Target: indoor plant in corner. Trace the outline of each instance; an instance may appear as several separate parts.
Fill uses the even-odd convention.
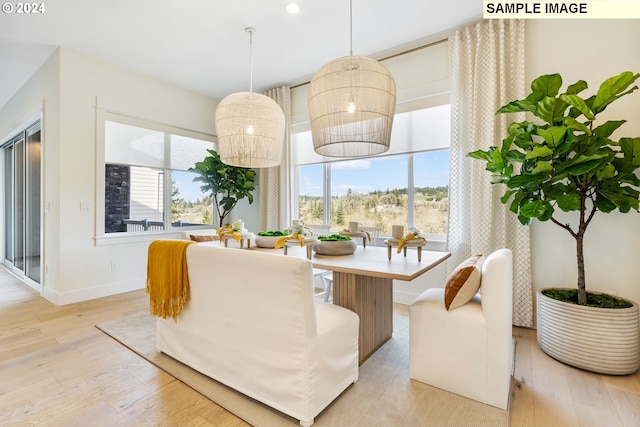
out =
[[[225,223],[224,220],[235,206],[238,201],[246,197],[251,205],[253,198],[252,192],[255,188],[255,180],[256,172],[251,169],[232,166],[226,164],[222,162],[218,153],[214,150],[208,149],[209,154],[202,162],[196,162],[194,167],[190,168],[189,171],[199,174],[192,180],[203,183],[200,188],[203,193],[211,193],[218,215],[220,228]]]
[[[634,372],[640,367],[640,346],[638,306],[635,302],[612,297],[610,298],[628,308],[599,308],[596,299],[609,297],[604,294],[587,292],[585,285],[585,263],[583,251],[585,233],[596,212],[610,213],[616,209],[623,213],[639,209],[639,181],[636,172],[640,165],[640,137],[612,140],[611,136],[626,120],[610,120],[596,125],[596,116],[616,100],[635,91],[638,87],[632,85],[640,76],[631,72],[624,72],[603,82],[595,95],[585,98],[577,95],[587,88],[587,82],[580,80],[561,93],[562,79],[559,74],[543,75],[532,81],[532,92],[525,99],[514,101],[500,108],[497,113],[527,112],[536,119],[511,124],[501,146],[472,152],[468,156],[486,161],[486,169],[493,174],[493,183],[506,184],[506,191],[501,201],[509,206],[522,224],[528,225],[535,219],[553,222],[566,231],[575,239],[577,263],[577,289],[557,290],[543,290],[537,294],[537,313],[538,343],[545,353],[567,364],[595,372],[610,374],[626,374]],[[554,215],[556,208],[566,212],[577,212],[575,224],[561,222]],[[557,300],[568,294],[574,295],[572,304]]]

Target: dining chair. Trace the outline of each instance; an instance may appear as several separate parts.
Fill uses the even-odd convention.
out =
[[[327,270],[313,268],[314,277],[319,277],[322,285],[323,291],[315,294],[316,297],[323,296],[323,300],[326,302],[330,302],[330,297],[332,285],[332,276],[331,271]],[[331,225],[327,224],[307,224],[306,226],[312,231],[315,237],[329,235],[331,234]]]
[[[361,230],[368,233],[371,239],[370,243],[372,247],[373,246],[377,246],[377,240],[382,229],[381,227],[374,227],[362,226]]]

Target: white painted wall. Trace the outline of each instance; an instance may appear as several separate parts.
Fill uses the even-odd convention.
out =
[[[45,118],[43,126],[44,176],[43,203],[51,205],[51,214],[45,214],[44,233],[45,272],[43,276],[44,296],[56,304],[64,304],[145,287],[146,253],[149,241],[96,246],[94,240],[97,217],[95,207],[101,192],[96,190],[95,181],[102,168],[96,168],[96,98],[101,98],[157,115],[180,126],[214,135],[214,114],[217,100],[96,60],[62,47],[3,109],[0,115],[0,136],[19,125],[22,115],[40,105],[44,98]],[[90,206],[88,211],[81,211],[80,205]]]
[[[0,111],[0,138],[10,137],[30,123],[41,114],[42,146],[42,164],[45,171],[42,177],[41,187],[42,195],[48,194],[49,209],[45,211],[43,204],[42,213],[42,227],[49,232],[42,235],[42,259],[48,260],[52,263],[49,269],[49,275],[56,275],[59,256],[59,229],[57,225],[60,219],[58,204],[58,185],[53,185],[47,176],[58,176],[60,168],[59,152],[60,138],[60,63],[58,51],[48,59],[30,79],[9,101]],[[4,241],[4,217],[1,229],[3,243]],[[2,253],[2,260],[4,260],[4,243],[0,246]],[[4,214],[4,199],[0,210]],[[46,272],[43,267],[42,275],[43,281]]]
[[[543,21],[531,20],[526,23],[526,81],[530,81],[539,75],[560,72],[566,85],[581,79],[587,81],[591,86],[585,93],[594,93],[602,81],[623,71],[640,72],[640,56],[637,51],[640,38],[640,20],[555,20]],[[628,214],[613,213],[596,215],[587,232],[585,242],[585,255],[587,288],[612,293],[640,302],[640,285],[637,270],[640,253],[640,214],[632,211]],[[536,289],[551,286],[575,287],[577,282],[577,271],[575,255],[575,240],[566,232],[551,222],[541,223],[537,222],[532,225],[533,282]],[[628,120],[614,136],[640,137],[640,90],[610,105],[602,115],[604,119],[624,119]],[[577,215],[564,215],[565,221],[573,221]]]

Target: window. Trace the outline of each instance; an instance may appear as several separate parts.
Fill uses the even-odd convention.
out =
[[[211,197],[202,193],[198,184],[193,182],[194,174],[188,171],[195,163],[204,159],[208,154],[205,150],[214,148],[209,136],[107,113],[104,125],[105,178],[104,185],[104,234],[159,231],[188,226],[194,226],[213,223],[213,209]]]
[[[298,217],[306,223],[330,223],[333,230],[343,229],[349,221],[357,221],[366,226],[382,227],[382,235],[391,235],[391,224],[402,224],[408,227],[415,227],[424,234],[445,240],[447,221],[449,166],[449,105],[395,115],[391,147],[386,155],[349,160],[322,158],[313,152],[311,132],[296,133],[293,137],[297,152],[298,196]]]

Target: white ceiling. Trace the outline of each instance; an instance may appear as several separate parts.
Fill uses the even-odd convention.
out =
[[[230,93],[249,90],[249,35],[244,28],[253,26],[256,30],[253,40],[253,88],[257,93],[282,84],[289,85],[308,81],[316,70],[331,60],[349,54],[349,0],[296,0],[302,10],[296,15],[288,15],[283,8],[289,0],[54,0],[42,2],[46,10],[40,14],[0,13],[0,107],[4,106],[9,99],[59,45],[125,68],[216,98],[222,98]],[[353,55],[380,57],[418,44],[448,30],[475,22],[482,17],[482,0],[353,0]]]

